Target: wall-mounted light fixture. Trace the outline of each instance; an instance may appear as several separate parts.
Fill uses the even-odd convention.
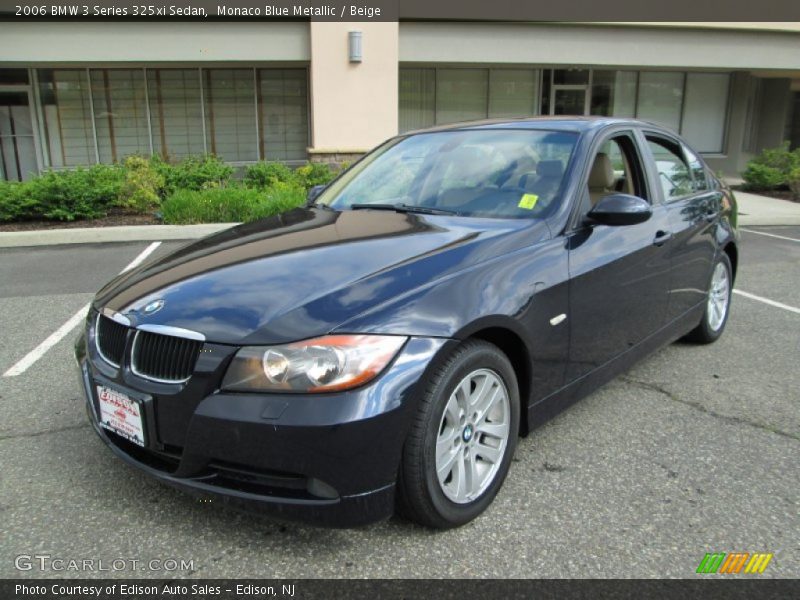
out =
[[[358,63],[362,62],[362,31],[354,30],[348,32],[349,63]]]

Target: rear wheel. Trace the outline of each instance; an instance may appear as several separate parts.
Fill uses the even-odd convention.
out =
[[[399,477],[399,501],[401,512],[413,520],[430,527],[447,528],[463,524],[475,518],[489,506],[503,483],[516,447],[519,428],[519,394],[515,373],[507,357],[496,347],[484,341],[475,340],[466,342],[457,348],[433,374],[425,386],[418,413],[404,448]]]
[[[699,325],[686,336],[687,340],[699,343],[711,343],[715,341],[722,335],[727,322],[733,285],[732,270],[730,260],[723,251],[717,260],[713,269],[703,317]]]

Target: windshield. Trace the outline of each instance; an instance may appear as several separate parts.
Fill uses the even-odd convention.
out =
[[[540,217],[549,212],[559,203],[564,174],[578,137],[576,133],[535,130],[462,130],[418,134],[390,141],[367,156],[325,190],[316,202],[339,210],[369,207],[363,205],[391,205],[399,208],[449,212],[465,216],[520,218]]]

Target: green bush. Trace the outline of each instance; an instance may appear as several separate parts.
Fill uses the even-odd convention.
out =
[[[244,181],[247,186],[257,188],[269,188],[278,182],[297,185],[307,190],[314,186],[327,184],[338,175],[339,171],[326,164],[318,163],[309,163],[294,170],[281,163],[275,162],[259,162],[247,168]]]
[[[288,183],[292,183],[296,182],[296,177],[294,172],[284,164],[276,162],[259,162],[255,164],[247,167],[244,181],[247,186],[257,188],[265,188],[273,186],[276,182]]]
[[[294,170],[279,162],[261,162],[247,168],[243,186],[231,181],[234,169],[213,156],[188,157],[174,166],[157,155],[149,158],[134,155],[115,165],[99,165],[71,170],[49,171],[25,183],[0,182],[0,221],[43,219],[67,221],[104,217],[110,208],[118,206],[144,213],[164,204],[162,213],[167,222],[181,223],[221,221],[247,221],[277,213],[300,204],[304,201],[307,190],[314,186],[330,182],[339,172],[324,164],[312,163]]]
[[[120,191],[118,202],[120,206],[144,213],[157,206],[160,202],[165,184],[165,178],[153,165],[151,161],[141,156],[131,155],[124,160],[125,181]]]
[[[172,194],[162,205],[162,214],[166,224],[182,224],[228,222],[247,222],[274,215],[299,206],[305,201],[305,194],[303,189],[293,184],[278,182],[272,187],[266,190],[234,186],[223,188],[196,190],[179,190]]]
[[[203,156],[189,156],[176,165],[171,165],[158,156],[152,157],[151,162],[153,169],[165,179],[164,194],[169,195],[178,190],[196,190],[207,189],[211,187],[223,187],[229,182],[234,170],[212,154]]]
[[[338,175],[339,171],[332,168],[329,165],[321,163],[309,163],[295,170],[295,175],[297,183],[306,190],[317,185],[323,185],[329,183]]]
[[[0,221],[14,221],[29,218],[37,211],[37,203],[26,194],[26,184],[22,183],[0,180]]]
[[[784,181],[784,175],[777,169],[773,167],[757,163],[750,161],[743,174],[746,189],[756,191],[773,189],[782,185]]]
[[[788,140],[778,147],[764,150],[749,162],[743,176],[746,188],[750,190],[767,190],[790,185],[791,172],[800,167],[800,148],[790,152]]]
[[[39,204],[41,216],[53,220],[70,221],[78,219],[89,219],[105,216],[109,208],[117,203],[124,181],[124,170],[118,165],[104,165],[100,164],[86,169],[80,168],[68,171],[51,171],[26,183],[29,195]]]
[[[68,171],[48,171],[30,181],[14,184],[6,193],[7,197],[0,200],[5,207],[0,210],[5,220],[44,219],[67,221],[105,216],[109,208],[117,202],[125,179],[125,173],[121,166],[113,165],[96,165],[87,169],[81,168]]]
[[[788,185],[792,195],[792,198],[796,201],[800,201],[800,165],[791,171],[789,175]]]

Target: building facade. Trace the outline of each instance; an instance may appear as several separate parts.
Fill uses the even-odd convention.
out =
[[[46,169],[116,162],[131,154],[159,154],[171,160],[210,152],[237,166],[270,159],[295,164],[308,160],[343,162],[354,158],[387,138],[409,130],[465,120],[556,114],[588,114],[634,117],[654,121],[681,133],[715,169],[734,179],[754,153],[787,140],[800,145],[800,23],[574,23],[402,22],[398,23],[244,22],[0,22],[0,179],[24,180]],[[361,57],[354,57],[348,44],[351,31],[361,32]]]

